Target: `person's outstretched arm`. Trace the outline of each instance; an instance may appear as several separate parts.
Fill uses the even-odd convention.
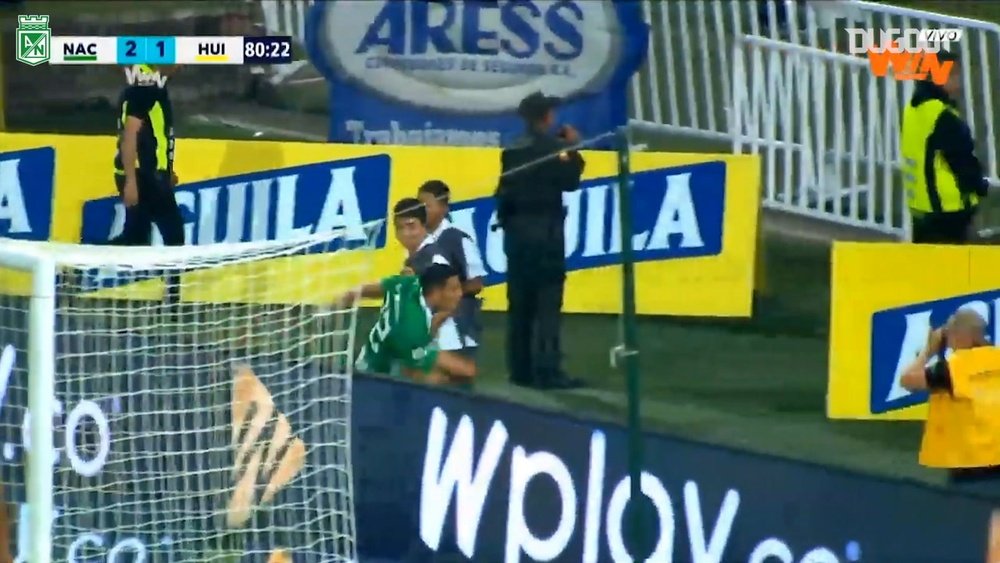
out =
[[[408,276],[391,276],[383,279],[377,282],[367,283],[353,289],[338,297],[334,302],[339,306],[344,307],[352,305],[360,298],[380,298],[384,297],[388,290],[399,282],[400,278],[407,277]]]

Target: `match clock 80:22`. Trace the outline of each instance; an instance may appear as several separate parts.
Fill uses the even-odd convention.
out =
[[[243,64],[288,64],[292,62],[292,41],[290,36],[263,36],[261,37],[244,37],[243,52]]]

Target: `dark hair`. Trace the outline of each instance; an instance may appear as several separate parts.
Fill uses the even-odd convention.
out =
[[[428,194],[432,196],[437,200],[445,204],[448,204],[450,199],[450,188],[442,180],[429,180],[419,187],[418,194]]]
[[[425,294],[434,289],[442,288],[450,278],[455,277],[459,275],[456,269],[449,265],[437,263],[433,263],[420,274],[419,279],[422,290]]]
[[[536,124],[543,119],[554,109],[560,105],[561,99],[556,97],[544,95],[540,90],[529,95],[520,101],[517,111],[518,115],[530,125]]]
[[[396,203],[393,209],[394,220],[414,218],[418,220],[421,224],[426,225],[427,219],[426,209],[422,203],[416,198],[403,198]]]

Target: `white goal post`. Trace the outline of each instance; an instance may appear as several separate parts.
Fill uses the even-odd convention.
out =
[[[244,555],[356,562],[350,431],[352,358],[357,308],[330,308],[333,298],[369,279],[373,245],[383,227],[380,222],[366,225],[364,241],[348,240],[342,232],[323,233],[295,240],[177,247],[104,247],[2,240],[0,244],[0,473],[6,504],[18,506],[15,561],[38,563],[85,560],[182,561],[235,561]],[[181,301],[171,300],[167,285],[179,286]]]

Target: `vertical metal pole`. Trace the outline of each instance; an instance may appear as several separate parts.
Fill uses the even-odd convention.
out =
[[[622,268],[622,341],[613,357],[623,371],[627,384],[628,426],[628,463],[630,479],[630,517],[633,555],[635,550],[646,549],[643,495],[641,489],[641,477],[643,465],[643,443],[641,421],[640,395],[641,391],[637,342],[634,259],[632,244],[633,227],[632,222],[630,157],[631,137],[628,126],[619,128],[617,139],[618,175],[618,200],[619,204]]]

